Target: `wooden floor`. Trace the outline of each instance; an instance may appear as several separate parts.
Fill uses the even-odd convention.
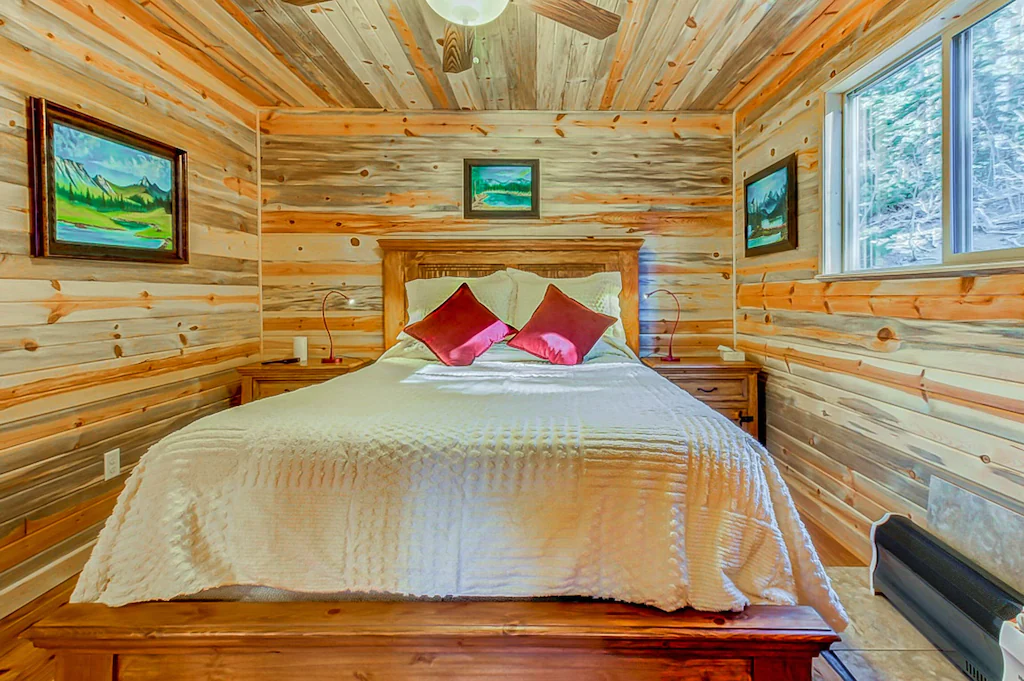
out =
[[[826,567],[863,567],[867,564],[860,559],[836,540],[817,524],[805,518],[805,524],[822,561]]]
[[[55,675],[53,657],[50,653],[37,649],[30,642],[19,638],[21,633],[68,601],[77,578],[72,578],[26,605],[0,622],[0,681],[52,681]]]
[[[27,641],[19,638],[20,634],[37,621],[48,615],[69,599],[76,579],[71,579],[27,605],[0,623],[0,681],[54,681],[54,671],[52,655],[37,649]],[[825,566],[864,566],[862,562],[819,527],[809,522],[807,527]],[[816,663],[817,678],[825,680],[834,679],[827,666],[819,659]]]

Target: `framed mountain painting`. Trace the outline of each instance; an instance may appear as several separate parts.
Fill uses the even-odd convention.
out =
[[[540,217],[540,181],[539,160],[479,160],[465,159],[464,164],[464,219],[527,219]]]
[[[187,197],[187,152],[36,97],[30,100],[31,133],[30,140],[30,174],[32,205],[33,255],[41,257],[67,257],[145,262],[182,263],[188,262]]]
[[[797,175],[797,158],[794,154],[759,172],[745,181],[745,257],[796,249],[798,244]]]

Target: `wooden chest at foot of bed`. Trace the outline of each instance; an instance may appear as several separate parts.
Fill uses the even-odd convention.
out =
[[[670,363],[659,357],[646,357],[642,362],[690,394],[726,416],[749,434],[757,438],[759,433],[759,410],[757,378],[760,366],[750,362],[726,362],[716,358],[682,358],[677,362]]]
[[[238,603],[228,602],[147,603],[116,608],[95,604],[71,604],[29,630],[32,643],[57,655],[57,681],[324,681],[334,679],[405,681],[456,681],[486,679],[514,679],[524,681],[594,679],[605,681],[810,681],[812,659],[839,639],[810,607],[753,606],[740,613],[665,612],[652,608],[605,602],[523,601],[443,602]]]

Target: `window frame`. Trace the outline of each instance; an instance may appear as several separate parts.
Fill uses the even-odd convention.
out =
[[[866,63],[856,65],[834,78],[834,83],[823,93],[822,162],[821,183],[823,236],[818,279],[902,277],[1017,267],[1024,265],[1024,247],[972,252],[962,251],[970,242],[971,195],[970,191],[971,174],[969,166],[972,139],[963,132],[970,119],[968,91],[962,87],[971,79],[969,42],[962,36],[972,27],[1016,0],[957,0],[942,12]],[[845,143],[855,122],[848,106],[849,96],[877,81],[940,44],[942,64],[942,263],[930,265],[867,269],[856,269],[856,251],[853,247],[852,206],[844,177],[853,175],[853,154],[845,154]],[[959,88],[954,88],[954,78],[960,79]],[[954,125],[961,129],[954,135]]]

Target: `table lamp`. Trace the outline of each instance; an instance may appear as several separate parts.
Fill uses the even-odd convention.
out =
[[[342,364],[345,358],[339,357],[335,357],[334,353],[333,340],[326,317],[326,309],[328,300],[332,294],[336,294],[348,301],[348,305],[351,306],[355,304],[356,300],[337,290],[330,290],[325,295],[322,302],[322,320],[329,339],[330,347],[328,357],[322,359],[320,363],[327,364]]]
[[[670,362],[680,362],[679,358],[675,357],[673,353],[674,337],[678,326],[680,314],[680,305],[676,294],[666,289],[658,289],[647,293],[644,297],[645,300],[658,293],[664,293],[670,295],[675,302],[676,310],[676,317],[670,334],[670,338],[667,356],[661,361]]]

